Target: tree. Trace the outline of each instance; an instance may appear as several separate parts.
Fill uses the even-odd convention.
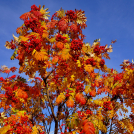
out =
[[[6,48],[14,50],[11,60],[18,59],[19,61],[19,74],[24,73],[29,76],[29,80],[34,86],[29,86],[27,80],[19,75],[13,75],[8,78],[10,72],[14,72],[18,69],[15,67],[8,68],[7,66],[2,66],[0,72],[8,74],[7,78],[0,77],[1,94],[0,95],[0,108],[4,109],[0,116],[0,122],[2,127],[0,129],[1,134],[43,134],[50,133],[50,129],[52,128],[55,134],[61,133],[62,134],[73,134],[77,133],[84,134],[96,134],[100,132],[104,134],[108,133],[129,134],[133,133],[134,119],[134,64],[126,60],[121,64],[122,68],[122,72],[118,73],[115,69],[111,69],[106,66],[103,58],[110,59],[108,52],[112,52],[112,45],[101,46],[99,39],[96,39],[92,45],[88,43],[84,43],[85,36],[81,31],[87,27],[84,11],[79,10],[71,11],[73,10],[65,11],[62,8],[52,15],[51,20],[48,20],[49,14],[48,9],[44,9],[44,7],[33,5],[30,12],[25,13],[19,17],[25,22],[16,30],[19,37],[13,35],[13,39],[5,44]],[[125,113],[121,119],[120,118],[122,112],[128,113],[126,107],[130,106],[131,113],[128,117]],[[39,77],[35,77],[37,72],[39,73]],[[50,125],[54,122],[54,127]],[[111,42],[112,43],[116,43],[116,40]]]

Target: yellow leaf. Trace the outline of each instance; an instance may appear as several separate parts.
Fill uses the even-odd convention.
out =
[[[128,125],[130,132],[133,132],[134,130],[134,126],[133,128],[132,124],[130,124]]]
[[[49,8],[43,9],[43,6],[40,11],[41,13],[42,15],[43,13],[43,17],[46,19],[49,19],[47,18],[51,15],[47,15],[51,12],[46,12],[48,9]]]
[[[55,38],[51,38],[48,40],[52,43],[54,43],[56,41]]]
[[[22,72],[24,68],[25,67],[21,66],[20,65],[19,72]]]
[[[77,60],[77,63],[78,67],[82,67],[81,66],[80,60]]]
[[[34,49],[32,53],[33,56],[36,52],[36,49]]]
[[[18,37],[17,37],[13,34],[14,41],[18,42]]]
[[[87,71],[89,73],[93,72],[94,68],[90,65],[85,65],[84,67],[85,71]]]
[[[41,52],[36,51],[36,53],[34,55],[35,58],[40,61],[48,60],[47,52],[44,50],[39,51]]]
[[[16,114],[20,117],[25,115],[23,114],[27,112],[25,110],[24,109],[23,111],[20,111]]]
[[[82,14],[85,12],[79,10],[79,11],[76,12],[77,16],[77,20],[75,21],[79,24],[82,24],[86,22],[87,21],[85,15],[86,14]]]
[[[76,76],[72,75],[71,76],[70,80],[73,81],[74,81],[74,77]]]
[[[11,43],[7,41],[6,40],[5,46],[7,49],[11,49]]]
[[[85,78],[85,81],[89,83],[90,82],[88,78]]]
[[[85,86],[85,89],[84,91],[87,95],[90,91],[91,92],[90,86]]]
[[[32,134],[38,134],[39,131],[38,130],[36,126],[35,126],[31,129],[33,129]]]
[[[64,16],[65,16],[65,11],[61,8],[59,11],[55,11],[57,12],[57,16],[61,18]]]
[[[61,94],[56,98],[56,103],[59,104],[65,100],[65,95],[63,93],[59,93]]]
[[[63,37],[66,37],[66,39],[69,43],[70,39],[68,34],[63,34]],[[66,42],[66,44],[67,44],[67,43]]]
[[[4,112],[2,112],[1,115],[0,119],[0,123],[3,123],[4,119],[8,118],[6,117],[5,116]]]
[[[113,49],[112,45],[110,45],[107,51],[108,52],[113,52],[112,47]]]
[[[40,35],[39,33],[31,32],[30,35],[33,35],[37,37],[38,39]]]
[[[100,105],[100,101],[98,100],[94,100],[94,102],[96,105]]]
[[[71,56],[69,53],[70,49],[63,48],[65,49],[61,49],[63,50],[59,52],[59,54],[63,60],[68,60]]]
[[[19,41],[27,41],[29,38],[23,36],[19,36]]]
[[[43,29],[44,27],[46,31],[47,29],[47,27],[45,22],[43,22],[42,25]]]
[[[108,110],[109,118],[112,119],[115,113],[115,111],[114,110],[110,110],[109,112]]]
[[[9,129],[10,129],[10,125],[6,125],[8,126],[5,126],[1,128],[0,129],[0,134],[6,134]]]

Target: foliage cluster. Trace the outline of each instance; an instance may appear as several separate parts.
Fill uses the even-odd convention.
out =
[[[19,61],[19,73],[24,73],[29,76],[29,80],[34,86],[29,86],[26,79],[23,78],[18,75],[7,76],[6,78],[0,77],[1,94],[0,95],[0,108],[3,108],[3,112],[0,115],[0,121],[2,128],[0,128],[0,134],[45,134],[50,132],[52,121],[55,125],[54,130],[55,134],[61,133],[62,134],[73,134],[77,133],[82,134],[96,134],[100,132],[103,134],[107,133],[112,134],[112,133],[129,134],[133,133],[134,129],[134,64],[126,60],[121,64],[122,68],[122,72],[120,73],[113,69],[108,68],[105,64],[105,59],[110,59],[108,52],[112,52],[112,45],[101,46],[99,39],[95,40],[93,44],[88,43],[84,43],[85,36],[81,31],[87,27],[84,11],[79,10],[71,11],[73,10],[64,11],[62,8],[52,15],[51,20],[48,20],[49,14],[48,9],[44,9],[44,7],[33,5],[30,11],[20,16],[20,19],[24,21],[23,25],[18,27],[16,31],[19,37],[13,36],[13,40],[5,42],[6,48],[14,50],[11,60],[18,59]],[[17,68],[13,67],[9,68],[3,65],[0,72],[8,74],[11,72],[15,72]],[[131,110],[131,114],[127,116],[128,111],[124,106],[129,106]],[[122,111],[124,114],[122,119],[118,118],[122,115]],[[39,73],[39,77],[35,77],[37,72]],[[110,43],[114,43],[117,41],[113,41]]]

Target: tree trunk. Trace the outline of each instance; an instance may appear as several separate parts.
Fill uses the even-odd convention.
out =
[[[58,132],[58,121],[56,119],[55,124],[55,129],[54,134],[57,134]]]

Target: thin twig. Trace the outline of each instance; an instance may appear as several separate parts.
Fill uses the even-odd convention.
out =
[[[53,107],[49,97],[49,93],[47,85],[46,78],[48,78],[48,76],[45,78],[43,78],[45,84],[46,90],[48,101],[49,102],[52,113],[53,116],[55,121],[57,121],[57,119],[54,113]],[[52,71],[51,70],[51,72],[52,72]],[[50,74],[49,73],[49,75],[50,75]]]

